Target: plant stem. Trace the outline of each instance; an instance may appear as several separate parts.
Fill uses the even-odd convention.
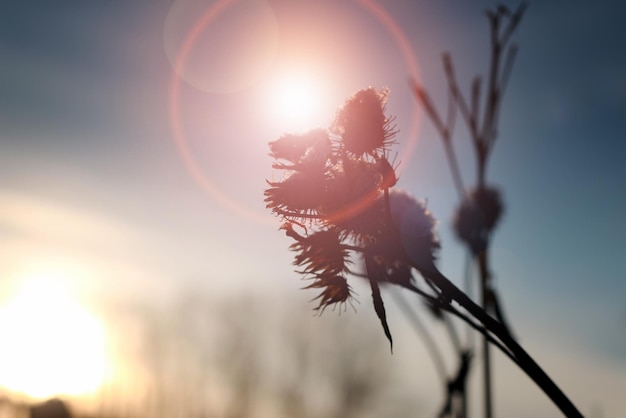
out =
[[[489,343],[485,337],[483,340],[483,368],[484,390],[484,410],[486,418],[492,418],[493,414],[492,391],[491,360]],[[488,312],[489,310],[489,301],[487,295],[487,289],[490,278],[487,261],[488,249],[486,249],[478,255],[478,260],[480,276],[481,290],[481,303],[484,310]]]
[[[491,370],[491,366],[490,345],[487,338],[483,338],[483,368],[484,390],[484,408],[485,418],[492,418],[493,414],[492,407],[493,406],[492,399],[492,387]]]
[[[509,348],[517,360],[517,363],[520,367],[544,392],[563,413],[567,417],[573,418],[584,417],[571,401],[545,372],[522,347],[508,332],[505,327],[489,315],[479,306],[449,280],[433,265],[427,270],[421,269],[422,274],[434,282],[441,289],[442,293],[458,303],[480,322]]]
[[[447,383],[447,375],[444,362],[442,357],[441,352],[437,346],[435,341],[430,334],[425,326],[400,293],[394,291],[389,292],[394,300],[412,324],[414,329],[421,338],[427,350],[433,361],[434,366],[441,381],[444,388]]]
[[[437,306],[444,311],[459,318],[476,331],[487,338],[489,342],[494,345],[513,362],[519,366],[517,358],[512,354],[510,350],[497,339],[493,337],[483,325],[475,323],[469,316],[461,312],[450,304],[441,305],[441,299],[427,294],[416,287],[411,285],[408,286],[404,285],[403,287],[423,297],[432,304]]]

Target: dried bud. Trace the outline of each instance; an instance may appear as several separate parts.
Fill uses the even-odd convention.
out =
[[[290,249],[299,253],[295,257],[294,264],[298,266],[304,267],[303,274],[313,273],[319,276],[334,276],[348,271],[348,252],[342,244],[337,230],[332,229],[330,230],[321,230],[306,237],[302,237],[296,242],[291,245]]]
[[[503,205],[500,190],[493,186],[485,186],[471,192],[471,197],[478,205],[484,215],[485,223],[486,228],[490,231],[492,231],[500,219],[503,212]]]
[[[291,165],[279,163],[274,164],[274,168],[302,171],[319,171],[323,170],[331,154],[332,149],[330,140],[327,131],[323,129],[316,129],[303,134],[285,134],[277,140],[269,143],[270,149],[270,154],[274,159],[288,161]]]
[[[324,176],[322,172],[317,174],[296,172],[281,182],[267,182],[271,187],[264,192],[265,196],[266,207],[270,208],[274,213],[279,215],[288,220],[296,220],[305,218],[309,215],[315,213],[325,199]]]
[[[363,154],[378,155],[393,142],[392,139],[396,132],[393,125],[393,118],[387,118],[384,111],[389,90],[385,88],[378,91],[371,87],[356,93],[348,99],[344,105],[338,112],[330,130],[340,136],[344,149],[348,152],[357,156],[362,156]]]
[[[406,253],[416,269],[429,269],[432,265],[435,258],[435,252],[440,246],[435,231],[435,219],[422,203],[406,192],[392,190],[389,195],[391,215],[394,225],[399,231],[404,249]]]
[[[319,300],[319,303],[315,310],[322,312],[330,305],[338,304],[342,304],[353,299],[353,293],[351,288],[344,277],[340,276],[331,276],[329,277],[316,277],[311,285],[305,287],[305,289],[314,288],[323,288],[322,292],[312,300]]]
[[[503,209],[500,193],[495,187],[489,186],[472,190],[460,205],[456,212],[453,222],[453,227],[458,238],[469,246],[474,254],[478,254],[484,250],[487,244],[489,235],[496,225],[501,216]]]

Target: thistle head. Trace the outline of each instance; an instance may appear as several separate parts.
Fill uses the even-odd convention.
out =
[[[331,127],[331,131],[340,137],[340,141],[345,151],[356,156],[361,156],[365,154],[376,156],[383,155],[388,146],[392,144],[396,133],[392,118],[388,118],[385,114],[385,107],[389,90],[385,88],[380,90],[370,87],[354,93],[338,111]]]
[[[391,214],[391,219],[395,228],[397,228],[402,245],[413,266],[419,270],[431,268],[436,257],[436,252],[440,246],[435,230],[436,221],[425,205],[406,192],[393,190],[389,194],[389,199]]]
[[[346,301],[352,303],[354,295],[352,290],[346,279],[342,276],[329,276],[325,277],[319,276],[314,278],[314,282],[303,289],[317,288],[322,290],[320,294],[312,300],[319,300],[318,306],[314,309],[321,314],[328,306],[345,305]]]
[[[474,254],[478,254],[486,248],[488,238],[500,219],[503,211],[503,205],[499,190],[493,186],[482,186],[484,187],[472,189],[458,207],[453,220],[453,228],[457,237],[469,247]]]
[[[276,160],[283,160],[292,164],[288,165],[277,163],[274,164],[275,168],[288,169],[292,169],[302,171],[307,171],[313,169],[323,169],[331,153],[331,143],[326,130],[322,129],[315,129],[303,134],[285,134],[278,139],[269,143],[270,149],[270,155]]]
[[[296,253],[294,263],[302,274],[313,282],[305,288],[321,289],[316,309],[320,313],[330,306],[341,305],[352,300],[354,294],[345,277],[353,273],[349,268],[354,257],[365,258],[368,278],[372,289],[374,307],[387,336],[391,340],[378,283],[386,282],[408,287],[412,283],[412,267],[432,264],[438,244],[433,230],[434,221],[423,205],[405,193],[388,192],[397,182],[395,169],[388,159],[390,145],[395,134],[391,119],[384,114],[388,91],[369,88],[353,94],[337,112],[335,119],[328,130],[315,130],[302,135],[288,134],[270,143],[270,154],[275,160],[273,167],[286,172],[282,180],[270,182],[265,194],[266,205],[284,221],[282,228],[295,241],[289,248]],[[294,231],[294,224],[303,228],[304,235]]]

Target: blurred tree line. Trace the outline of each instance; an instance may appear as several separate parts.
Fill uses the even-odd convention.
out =
[[[126,308],[116,313],[121,340],[125,364],[132,364],[134,368],[124,381],[113,380],[102,388],[89,409],[81,408],[79,399],[67,401],[74,417],[94,418],[193,417],[219,418],[288,417],[308,418],[404,417],[422,410],[411,390],[394,367],[386,342],[362,315],[329,313],[322,318],[313,315],[307,306],[298,301],[268,300],[260,295],[235,296],[223,299],[192,292],[166,309],[143,305]],[[11,401],[8,397],[0,407],[0,418],[28,417],[33,405]],[[65,418],[65,416],[44,415],[38,418]]]

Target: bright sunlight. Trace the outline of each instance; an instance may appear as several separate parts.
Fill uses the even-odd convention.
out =
[[[0,309],[0,328],[2,332],[2,345],[0,345],[0,385],[12,391],[22,393],[34,398],[42,398],[58,395],[82,395],[96,390],[104,380],[106,368],[105,334],[103,325],[82,306],[72,294],[68,285],[62,276],[51,273],[30,275],[22,279],[12,295]]]
[[[272,83],[270,105],[273,119],[282,121],[287,130],[294,131],[305,131],[318,126],[324,126],[329,122],[324,112],[327,107],[323,100],[322,87],[315,78],[309,75],[301,74],[290,74],[286,75],[277,76]]]

